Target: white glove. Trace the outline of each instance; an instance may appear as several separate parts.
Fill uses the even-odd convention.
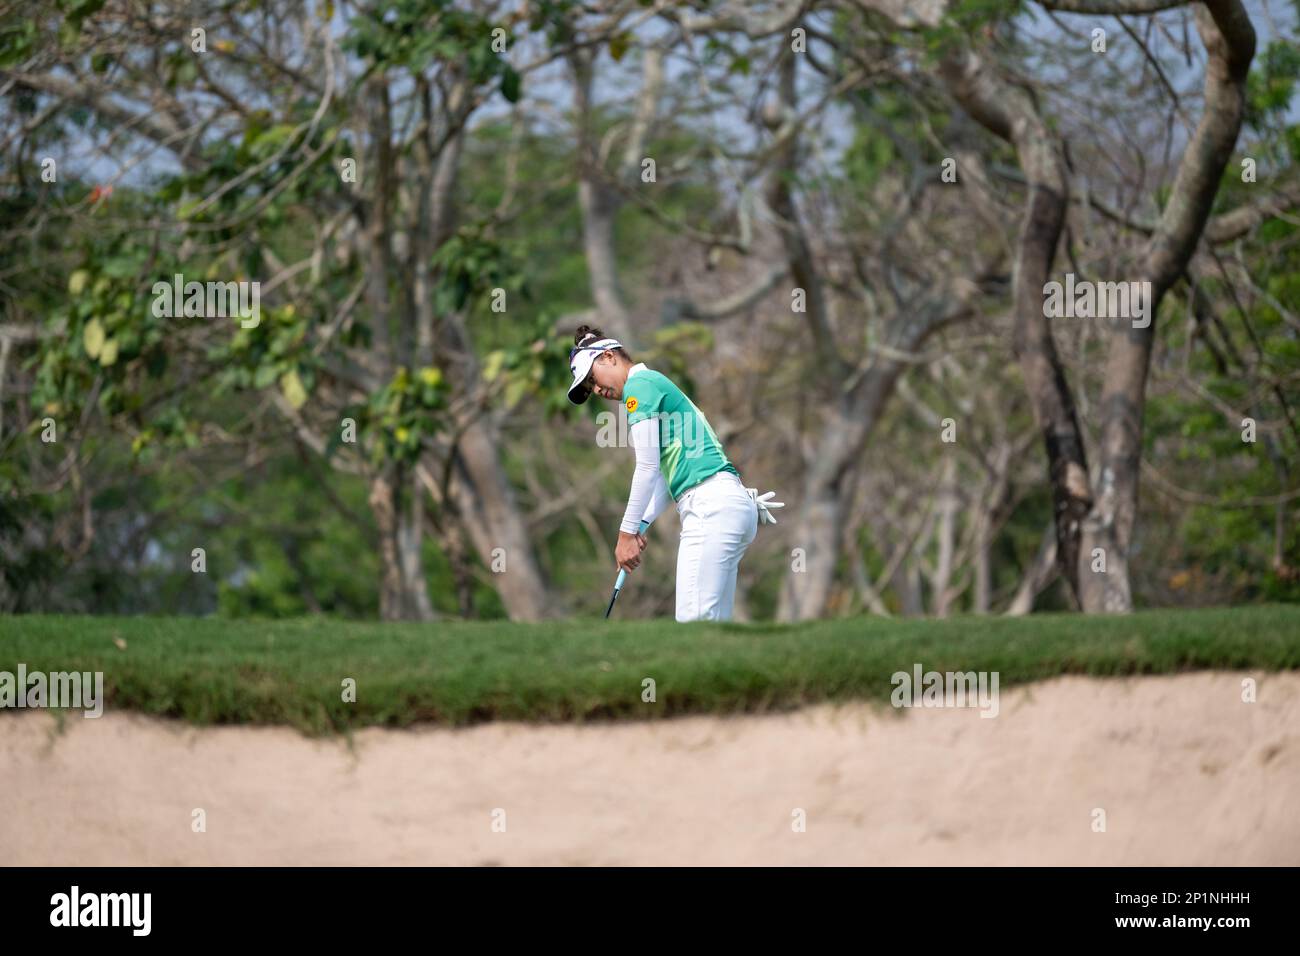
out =
[[[777,520],[769,509],[777,509],[785,507],[783,502],[769,500],[776,494],[772,491],[759,495],[756,488],[747,488],[746,491],[755,502],[758,508],[760,524],[776,524]]]

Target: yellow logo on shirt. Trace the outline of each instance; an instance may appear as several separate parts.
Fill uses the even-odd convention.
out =
[[[637,399],[634,397],[629,397],[626,401],[626,407],[629,414],[634,413],[637,407]]]

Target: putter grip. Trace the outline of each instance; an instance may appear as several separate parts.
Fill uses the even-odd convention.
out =
[[[621,590],[625,582],[627,575],[626,570],[620,569],[616,582],[615,591]],[[640,524],[639,532],[643,535],[649,526],[649,522],[642,520]]]

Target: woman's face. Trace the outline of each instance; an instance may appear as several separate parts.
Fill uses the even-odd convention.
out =
[[[621,400],[622,390],[627,377],[626,371],[613,352],[606,351],[597,356],[587,381],[593,393],[608,400]]]

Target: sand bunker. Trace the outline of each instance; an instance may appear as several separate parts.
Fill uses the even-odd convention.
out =
[[[788,715],[589,726],[494,724],[463,730],[367,730],[355,735],[355,749],[276,728],[202,728],[110,712],[97,721],[71,717],[60,735],[49,713],[0,714],[0,863],[119,865],[346,865],[869,864],[1300,865],[1300,674],[1201,673],[1125,680],[1060,679],[1002,693],[1000,716],[982,720],[974,710],[878,710],[865,705],[819,706]],[[1243,703],[1240,690],[1244,676],[1258,679],[1258,702]],[[1094,808],[1105,810],[1106,832],[1093,832]],[[206,833],[191,829],[196,807],[206,813]],[[806,832],[794,831],[795,810],[806,813]]]

